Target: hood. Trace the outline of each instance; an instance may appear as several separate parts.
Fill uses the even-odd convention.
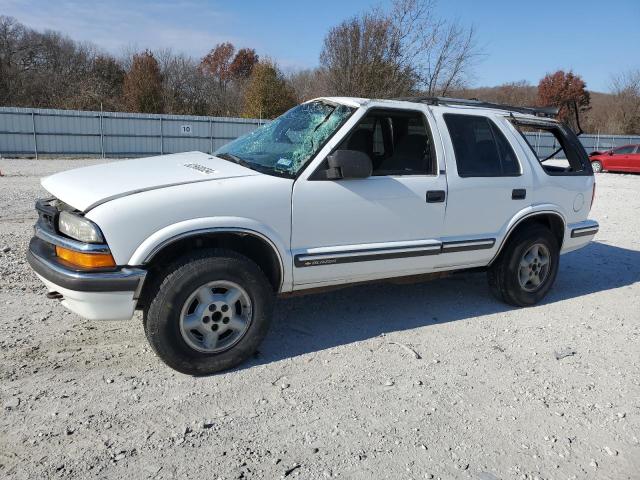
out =
[[[114,162],[65,171],[42,179],[41,184],[49,192],[57,198],[75,208],[84,212],[110,200],[132,194],[160,188],[184,184],[255,175],[261,175],[258,172],[202,152],[183,153]]]

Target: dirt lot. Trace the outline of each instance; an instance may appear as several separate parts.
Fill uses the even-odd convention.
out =
[[[0,264],[0,478],[290,478],[417,479],[421,478],[528,479],[640,479],[640,175],[599,174],[593,217],[602,223],[596,241],[583,250],[563,256],[557,283],[543,305],[515,310],[492,299],[483,274],[461,275],[428,283],[408,285],[373,285],[278,301],[273,328],[256,359],[231,372],[202,379],[174,373],[159,362],[146,344],[139,316],[132,322],[88,322],[43,297],[46,291],[27,266],[24,254],[35,218],[32,202],[44,193],[37,180],[42,176],[89,161],[0,161]],[[576,353],[558,360],[555,355],[568,349]],[[413,348],[422,358],[416,358],[405,346]]]

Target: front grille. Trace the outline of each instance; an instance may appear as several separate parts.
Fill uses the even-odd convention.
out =
[[[40,199],[36,201],[36,209],[38,213],[38,225],[43,229],[52,233],[56,233],[56,228],[59,211],[56,205],[58,201],[54,198],[50,198],[46,199]]]

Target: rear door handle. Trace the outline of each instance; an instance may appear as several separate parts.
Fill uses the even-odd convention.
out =
[[[512,199],[515,200],[522,200],[526,198],[526,189],[513,189],[512,192]]]
[[[445,201],[445,197],[446,195],[444,190],[435,190],[431,191],[427,191],[426,194],[426,202],[429,203],[441,203]]]

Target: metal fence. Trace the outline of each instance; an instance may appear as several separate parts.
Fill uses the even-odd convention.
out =
[[[84,156],[125,157],[146,156],[197,150],[211,153],[227,142],[253,130],[264,122],[255,119],[126,113],[0,107],[0,156],[30,157],[47,156]],[[587,151],[604,150],[630,143],[640,143],[640,136],[625,136],[584,134],[579,138]],[[528,140],[541,157],[549,155],[559,147],[554,136],[547,133],[526,133]]]
[[[640,136],[633,136],[589,134],[582,134],[579,138],[586,151],[589,153],[596,151],[608,150],[620,146],[628,144],[640,144]],[[551,133],[541,132],[537,133],[527,132],[525,136],[540,158],[543,158],[555,152],[560,146],[555,138]]]
[[[8,157],[74,156],[131,157],[173,153],[196,150],[211,153],[227,142],[253,130],[264,122],[254,119],[214,117],[83,111],[0,107],[0,155]]]

